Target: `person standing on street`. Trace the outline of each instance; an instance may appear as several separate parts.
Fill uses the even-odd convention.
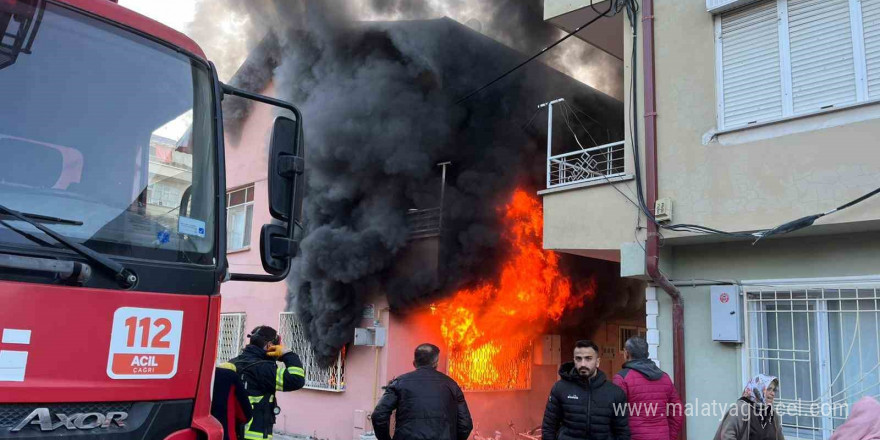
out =
[[[838,428],[833,433],[830,440],[880,440],[880,411],[880,403],[873,396],[865,396],[854,404],[847,420]]]
[[[552,388],[545,411],[542,426],[542,440],[630,440],[626,403],[626,396],[620,388],[607,380],[605,374],[597,368],[601,362],[598,345],[589,340],[581,340],[576,343],[574,350],[574,361],[563,364],[558,372],[561,378]]]
[[[683,419],[683,409],[680,398],[668,374],[660,370],[653,361],[649,359],[648,345],[645,339],[636,336],[628,339],[625,343],[624,351],[625,361],[622,370],[613,377],[612,382],[623,390],[627,398],[631,436],[633,440],[677,440],[681,430]]]
[[[780,417],[773,406],[779,387],[779,382],[777,377],[758,374],[747,383],[741,398],[737,400],[724,417],[715,435],[714,440],[784,440]]]
[[[248,335],[249,342],[240,355],[230,360],[240,377],[253,410],[253,416],[244,428],[244,438],[248,440],[271,439],[276,415],[281,412],[275,395],[276,391],[288,392],[302,388],[305,383],[305,373],[299,356],[281,345],[281,339],[276,330],[268,326],[259,326]],[[284,364],[278,366],[279,361]]]
[[[391,413],[396,410],[396,420],[394,440],[467,440],[473,428],[471,416],[462,391],[455,381],[437,370],[440,350],[437,346],[430,344],[421,344],[415,350],[413,365],[416,369],[395,379],[385,388],[385,392],[372,413],[372,422],[377,440],[391,440],[390,429]]]

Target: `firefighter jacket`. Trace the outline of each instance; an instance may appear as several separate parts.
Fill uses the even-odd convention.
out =
[[[293,391],[302,388],[305,382],[305,376],[302,362],[297,354],[290,352],[284,354],[278,360],[285,365],[279,366],[275,359],[267,356],[266,351],[260,347],[253,345],[248,345],[239,356],[231,360],[240,376],[253,409],[253,418],[245,425],[244,438],[248,440],[271,439],[274,425],[277,405],[275,395],[277,391]]]

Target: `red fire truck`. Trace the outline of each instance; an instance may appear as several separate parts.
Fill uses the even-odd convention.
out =
[[[297,236],[302,204],[304,153],[301,113],[292,104],[241,90],[219,82],[215,68],[192,39],[107,0],[0,0],[0,315],[0,439],[35,439],[47,437],[169,439],[222,438],[221,428],[209,412],[218,333],[221,282],[228,281],[275,282],[285,279],[298,248]],[[269,206],[274,222],[263,226],[259,240],[265,274],[229,274],[226,258],[226,198],[222,99],[233,97],[280,107],[276,120],[267,146],[250,146],[259,152],[268,147]]]

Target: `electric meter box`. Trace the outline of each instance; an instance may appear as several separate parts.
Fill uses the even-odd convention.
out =
[[[742,311],[742,302],[739,294],[739,290],[738,286],[732,285],[722,285],[720,286],[710,286],[710,292],[712,327],[712,337],[714,341],[733,343],[743,343],[743,327],[744,317]]]
[[[365,328],[355,328],[354,346],[376,346],[381,347],[385,346],[387,337],[387,329],[383,327],[369,327]]]

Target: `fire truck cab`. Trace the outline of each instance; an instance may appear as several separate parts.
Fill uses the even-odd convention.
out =
[[[221,426],[210,415],[210,398],[218,334],[221,283],[229,280],[271,282],[285,279],[297,250],[303,191],[304,147],[301,113],[290,103],[241,90],[219,82],[215,68],[192,39],[107,0],[0,0],[0,393],[0,439],[35,439],[47,437],[170,439],[222,438]],[[257,101],[281,108],[270,138],[268,168],[270,211],[276,221],[261,228],[260,246],[265,274],[230,274],[226,262],[226,197],[222,107],[224,96]]]

